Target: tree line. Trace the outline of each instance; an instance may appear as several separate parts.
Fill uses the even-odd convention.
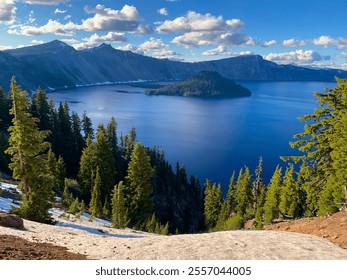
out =
[[[55,194],[63,197],[62,204],[72,213],[82,213],[87,210],[92,217],[110,217],[114,227],[121,228],[127,226],[165,234],[178,232],[183,233],[216,230],[241,229],[246,221],[253,219],[254,228],[260,228],[278,218],[293,219],[305,216],[318,216],[335,212],[344,207],[347,200],[347,172],[347,132],[347,81],[338,79],[336,88],[315,94],[320,106],[311,114],[300,117],[305,122],[304,131],[294,136],[297,140],[289,144],[294,148],[298,148],[303,153],[299,156],[286,156],[282,159],[290,162],[285,166],[277,165],[269,184],[262,180],[263,162],[261,157],[254,173],[246,165],[237,173],[233,171],[227,193],[223,198],[221,185],[206,179],[204,186],[193,176],[188,179],[184,165],[177,162],[175,169],[168,163],[162,150],[156,147],[151,148],[143,146],[137,139],[136,131],[133,127],[127,135],[118,135],[116,119],[112,117],[108,125],[100,124],[94,132],[91,120],[85,112],[81,118],[75,111],[71,113],[67,103],[60,103],[56,109],[53,100],[48,101],[45,91],[40,89],[28,99],[26,92],[21,89],[13,78],[8,98],[0,89],[0,168],[6,171],[10,169],[14,178],[20,180],[20,187],[23,192],[23,201],[19,209],[21,216],[41,221],[49,219],[48,210]]]

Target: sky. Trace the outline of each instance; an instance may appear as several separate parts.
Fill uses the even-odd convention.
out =
[[[215,60],[239,55],[258,54],[271,61],[282,64],[292,64],[309,67],[317,67],[347,69],[347,18],[345,13],[347,5],[343,0],[221,0],[97,0],[0,0],[0,51],[8,49],[44,43],[57,39],[65,42],[77,49],[93,48],[103,43],[111,44],[116,49],[126,50],[158,58],[185,61]]]

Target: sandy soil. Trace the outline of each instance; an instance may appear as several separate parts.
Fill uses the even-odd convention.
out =
[[[47,225],[25,220],[24,224],[27,230],[23,231],[0,227],[0,235],[10,235],[20,237],[32,242],[43,242],[65,247],[71,252],[86,255],[88,259],[153,259],[170,259],[190,259],[194,260],[205,259],[259,259],[342,259],[347,260],[347,250],[340,248],[326,239],[306,234],[275,231],[234,231],[187,235],[163,236],[128,230],[118,230],[101,226],[85,221],[79,221],[73,224],[61,221],[59,226]]]
[[[86,256],[79,254],[68,252],[67,248],[62,247],[53,245],[48,243],[44,243],[30,242],[24,239],[14,236],[0,235],[0,260],[64,260],[82,260],[86,259]]]

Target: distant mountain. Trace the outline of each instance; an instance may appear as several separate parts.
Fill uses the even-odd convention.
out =
[[[278,65],[272,62],[264,60],[261,56],[253,55],[235,57],[212,61],[190,63],[158,59],[129,52],[117,50],[106,44],[101,45],[95,48],[78,51],[65,43],[56,40],[51,42],[39,45],[0,52],[0,83],[7,91],[10,82],[11,76],[15,75],[22,87],[28,90],[36,90],[39,85],[45,89],[73,87],[80,85],[85,85],[101,83],[110,83],[139,80],[158,80],[162,81],[177,80],[183,80],[200,71],[216,71],[228,79],[237,80],[284,81],[333,81],[335,76],[347,78],[347,71],[328,69],[318,70],[288,65]]]
[[[169,85],[156,89],[147,89],[145,94],[152,95],[173,95],[178,96],[201,97],[227,97],[250,96],[251,92],[247,89],[236,83],[231,80],[225,78],[218,73],[213,71],[202,71],[181,82],[174,84]]]

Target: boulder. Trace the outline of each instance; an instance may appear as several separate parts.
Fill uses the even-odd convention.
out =
[[[24,229],[24,226],[23,219],[17,215],[13,214],[5,213],[0,213],[0,226],[7,227],[15,228],[20,229]]]

